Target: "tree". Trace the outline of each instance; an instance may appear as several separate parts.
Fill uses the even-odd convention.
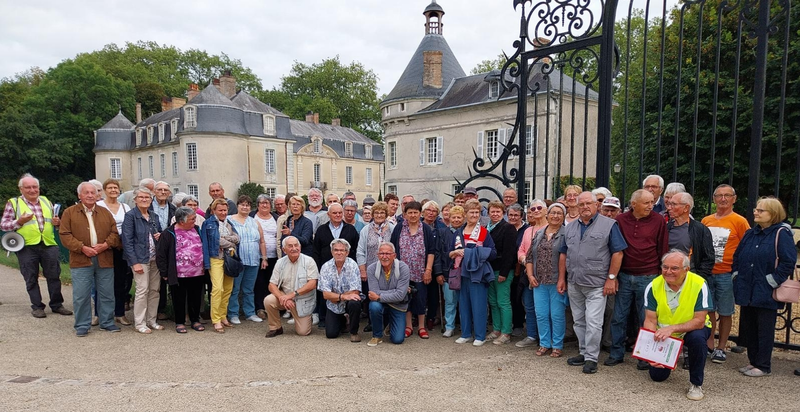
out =
[[[496,59],[492,60],[484,60],[477,64],[470,72],[471,76],[472,75],[489,72],[493,70],[502,70],[503,65],[507,62],[507,57],[504,53],[500,53]]]
[[[246,182],[241,185],[238,189],[238,196],[246,195],[250,197],[253,203],[255,203],[258,196],[267,192],[262,185],[256,183],[250,182]],[[253,208],[255,209],[255,204]]]
[[[303,119],[309,111],[319,113],[320,121],[329,124],[333,118],[341,118],[341,124],[355,129],[375,141],[379,141],[382,131],[379,105],[380,101],[377,94],[377,75],[371,70],[364,67],[361,63],[352,62],[348,65],[343,65],[337,56],[312,65],[308,65],[295,61],[289,75],[282,77],[280,87],[257,94],[258,97],[294,119]]]

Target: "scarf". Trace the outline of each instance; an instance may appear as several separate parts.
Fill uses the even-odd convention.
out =
[[[391,237],[391,233],[389,230],[389,221],[385,221],[379,225],[374,222],[369,223],[369,230],[367,236],[366,254],[367,260],[367,266],[376,261],[377,261],[377,255],[380,243],[389,241]]]

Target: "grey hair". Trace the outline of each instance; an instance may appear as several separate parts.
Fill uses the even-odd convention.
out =
[[[592,201],[596,202],[597,200],[596,196],[593,192],[589,191],[586,191],[579,193],[579,196],[585,194],[589,194],[591,197]]]
[[[135,198],[139,193],[143,193],[147,194],[152,197],[153,197],[153,192],[147,188],[145,187],[141,187],[134,189],[133,194]]]
[[[174,194],[172,198],[172,203],[177,207],[179,207],[183,205],[183,199],[189,194],[187,194],[183,192],[179,192],[175,194]]]
[[[154,187],[157,187],[159,185],[166,185],[168,189],[169,187],[171,190],[171,186],[168,182],[162,181],[157,181]]]
[[[383,241],[379,243],[378,248],[379,249],[384,246],[386,246],[390,247],[392,252],[396,254],[396,250],[394,244],[390,242]]]
[[[212,186],[219,186],[220,188],[220,189],[224,190],[223,186],[218,182],[213,182],[209,184],[209,190],[210,190]]]
[[[145,179],[141,179],[139,183],[139,187],[145,187],[151,184],[155,187],[156,182],[154,179],[150,178],[143,178]]]
[[[261,194],[256,197],[256,202],[257,206],[259,203],[265,202],[268,202],[272,208],[273,203],[271,198],[266,194]]]
[[[680,255],[681,256],[683,261],[682,266],[684,268],[689,268],[690,266],[690,259],[688,255],[684,252],[682,250],[676,249],[672,249],[663,255],[661,261],[663,265],[665,261],[669,256],[676,254]]]
[[[330,243],[330,248],[332,253],[335,245],[344,245],[346,249],[347,253],[349,253],[351,249],[351,247],[350,243],[346,240],[341,238],[336,238],[338,239],[333,239]]]
[[[548,214],[552,209],[557,207],[561,209],[565,217],[566,217],[567,213],[566,206],[565,207],[562,203],[554,202],[547,208]]]
[[[284,237],[281,242],[281,247],[284,248],[286,247],[286,244],[288,240],[293,239],[298,241],[299,244],[299,240],[294,236],[290,236],[292,235],[285,237]]]
[[[278,200],[281,199],[285,201],[286,200],[286,196],[283,194],[277,194],[274,199],[274,200]]]
[[[725,184],[720,184],[720,185],[716,187],[713,194],[716,194],[717,191],[722,188],[729,188],[733,191],[733,195],[736,196],[736,194],[735,187],[734,189],[731,185]]]
[[[308,191],[308,195],[310,195],[312,193],[320,193],[318,194],[322,195],[322,191],[320,189],[316,188],[312,188]]]
[[[592,189],[592,193],[596,195],[601,194],[605,197],[611,197],[612,195],[611,191],[608,189],[604,187],[599,187],[593,190]]]
[[[422,210],[424,211],[431,207],[435,208],[437,211],[440,210],[438,203],[432,200],[431,200],[427,202],[422,206]]]
[[[199,204],[199,203],[198,199],[194,196],[190,194],[185,194],[185,195],[181,201],[181,205],[185,207],[187,203],[191,201],[193,201]]]
[[[332,204],[328,205],[328,210],[329,212],[333,210],[336,207],[340,208],[342,211],[343,213],[343,209],[344,209],[341,204],[337,203],[330,203]]]
[[[96,187],[92,183],[88,181],[83,181],[85,182],[81,182],[77,187],[77,194],[80,195],[81,193],[81,188],[85,185],[89,185],[97,191]]]
[[[358,209],[358,205],[357,201],[350,199],[346,200],[341,204],[346,208],[347,207],[354,207],[357,209]]]
[[[543,200],[536,198],[538,199],[534,199],[529,206],[529,207],[535,205],[535,204],[539,204],[545,207],[547,207],[546,202],[543,201]]]
[[[655,175],[649,175],[644,179],[642,183],[642,187],[646,186],[645,185],[646,180],[647,180],[651,178],[657,178],[657,179],[659,183],[659,187],[663,189],[664,187],[664,180],[661,176],[657,175],[653,174]]]
[[[40,180],[29,173],[24,173],[19,180],[18,185],[19,189],[23,187],[23,180],[27,178],[30,178],[36,181],[37,186],[40,184],[39,181]]]
[[[176,209],[174,213],[175,221],[178,223],[186,223],[191,216],[196,214],[195,210],[189,207],[185,206],[181,206]]]
[[[514,203],[508,207],[507,211],[513,210],[520,213],[521,217],[523,213],[522,214],[523,209],[521,205],[518,203]]]
[[[690,214],[693,209],[694,205],[694,201],[692,195],[686,192],[679,192],[672,196],[680,195],[681,196],[680,201],[681,199],[683,204],[684,203],[689,206],[689,212]]]
[[[667,185],[664,191],[664,195],[669,196],[671,196],[678,193],[686,193],[686,190],[684,184],[677,182],[672,182]]]

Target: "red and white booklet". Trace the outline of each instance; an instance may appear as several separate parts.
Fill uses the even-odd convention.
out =
[[[641,328],[635,345],[633,351],[632,357],[649,362],[657,363],[669,369],[675,369],[678,360],[680,356],[682,347],[684,343],[682,339],[671,337],[659,342],[654,339],[655,332],[649,329]]]

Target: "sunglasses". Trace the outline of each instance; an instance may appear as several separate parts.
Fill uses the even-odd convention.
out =
[[[539,211],[544,209],[544,207],[542,206],[531,206],[530,209],[532,211],[534,210]]]

